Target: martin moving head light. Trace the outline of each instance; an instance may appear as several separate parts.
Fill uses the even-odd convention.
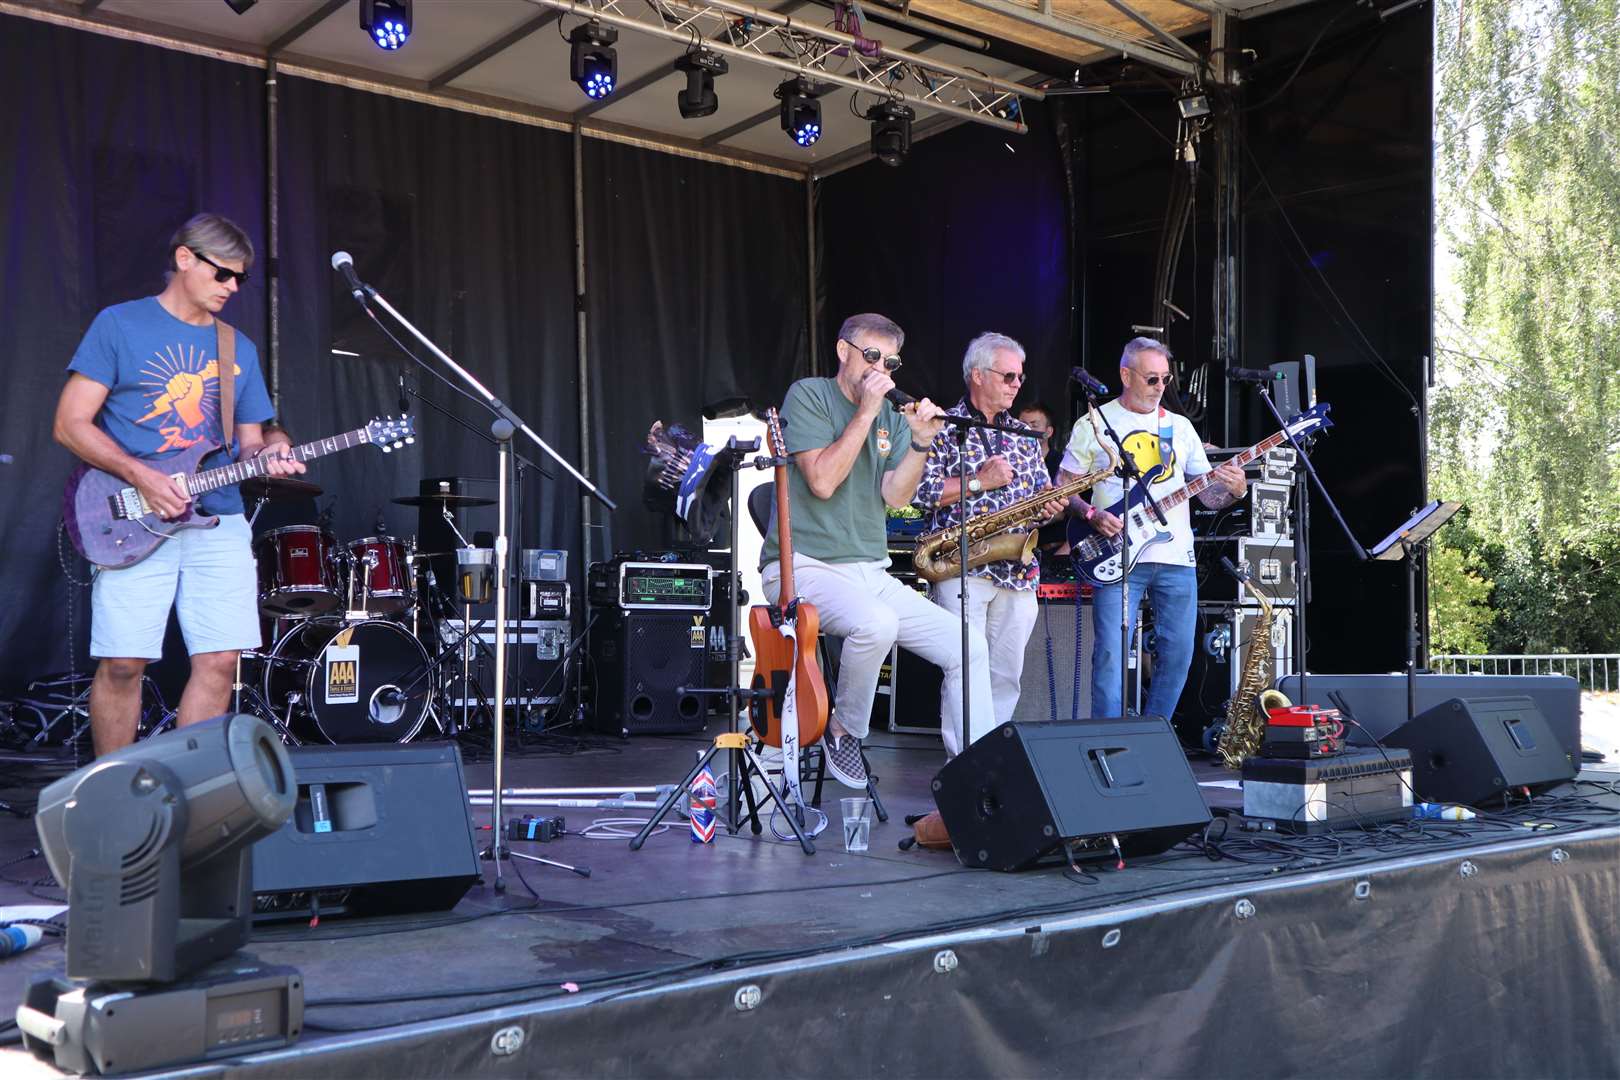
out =
[[[46,787],[39,798],[36,820],[43,855],[69,898],[66,977],[45,975],[32,979],[17,1017],[26,1046],[72,1071],[127,1071],[287,1044],[302,1025],[302,981],[296,971],[238,957],[221,964],[248,940],[253,908],[251,845],[280,828],[295,808],[296,782],[290,758],[270,727],[256,717],[238,714],[219,717],[145,740],[104,757]]]
[[[615,28],[593,20],[575,27],[568,36],[571,43],[570,62],[570,77],[591,99],[600,100],[612,95],[616,87],[617,73],[617,55],[614,47],[618,34]]]
[[[808,78],[795,77],[784,80],[773,93],[780,99],[780,121],[782,129],[801,147],[813,146],[820,138],[822,117],[821,104],[816,95],[817,88]]]
[[[887,100],[870,107],[865,116],[871,123],[871,153],[884,164],[893,167],[901,165],[910,150],[914,110],[898,101]]]
[[[715,77],[729,73],[729,66],[725,58],[707,49],[697,49],[684,54],[674,62],[674,70],[686,74],[687,86],[676,95],[680,115],[686,119],[706,117],[718,110],[718,99],[714,87]]]
[[[413,28],[413,0],[361,0],[359,10],[359,24],[362,30],[366,31],[378,47],[388,51],[398,50],[408,40]]]

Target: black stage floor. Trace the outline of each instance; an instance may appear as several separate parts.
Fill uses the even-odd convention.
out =
[[[1191,847],[1082,876],[1054,868],[1010,875],[961,868],[949,852],[897,851],[905,814],[930,809],[927,782],[942,760],[937,739],[882,734],[869,747],[891,818],[873,829],[869,854],[842,852],[833,784],[825,793],[834,821],[815,854],[746,832],[695,846],[683,821],[633,854],[624,842],[571,837],[518,849],[592,867],[590,879],[531,864],[509,865],[504,897],[484,883],[447,914],[286,924],[261,931],[250,951],[304,972],[308,1005],[306,1034],[294,1049],[190,1069],[186,1075],[287,1076],[605,1075],[1295,1075],[1620,1075],[1620,1043],[1612,1032],[1620,939],[1620,799],[1601,773],[1560,799],[1487,821],[1343,834],[1282,846],[1230,836],[1214,854]],[[677,782],[705,742],[695,737],[582,742],[574,753],[509,758],[509,786],[637,786]],[[59,898],[41,858],[22,858],[35,843],[30,820],[0,819],[1,903]],[[62,963],[61,945],[49,943],[7,961],[0,983],[0,1016],[11,1016],[26,976]],[[14,1046],[0,1051],[0,1076],[58,1075]],[[492,1038],[515,1026],[526,1039],[516,1054],[495,1054]],[[1236,790],[1204,787],[1211,805],[1236,805]],[[571,829],[611,812],[565,810]],[[471,761],[469,784],[488,787],[489,764]],[[758,986],[759,1008],[738,1008],[736,995]],[[1199,765],[1200,779],[1224,780],[1218,769]]]

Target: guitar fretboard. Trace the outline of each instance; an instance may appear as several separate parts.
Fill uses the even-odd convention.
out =
[[[188,493],[195,496],[250,479],[267,475],[267,462],[257,458],[200,471],[186,479]],[[370,439],[367,428],[360,428],[343,434],[295,446],[283,452],[284,456],[303,462],[368,443]]]
[[[1205,490],[1216,483],[1212,473],[1206,473],[1190,481],[1178,491],[1170,495],[1156,498],[1162,509],[1168,510]],[[1227,460],[1241,468],[1286,440],[1286,433],[1279,431],[1265,440]]]

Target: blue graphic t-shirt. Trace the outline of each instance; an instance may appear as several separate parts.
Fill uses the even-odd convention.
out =
[[[205,439],[221,442],[217,326],[195,326],[172,316],[153,296],[108,307],[96,316],[67,368],[110,388],[97,422],[125,452],[148,460],[170,458]],[[241,333],[236,334],[234,424],[262,423],[274,415],[260,370],[256,346]],[[205,514],[241,514],[244,510],[238,487],[230,486],[207,493],[198,500],[198,509]],[[216,455],[208,465],[227,464],[225,455]]]

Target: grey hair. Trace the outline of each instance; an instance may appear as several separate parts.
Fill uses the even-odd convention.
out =
[[[985,371],[990,369],[993,363],[995,353],[1000,350],[1013,351],[1023,361],[1026,355],[1023,346],[1011,337],[995,332],[985,332],[972,339],[965,352],[963,360],[963,371],[964,383],[969,382],[974,371]]]
[[[837,338],[853,342],[855,336],[862,333],[891,338],[896,342],[896,352],[904,346],[905,335],[901,327],[892,320],[880,314],[872,313],[863,313],[850,316],[841,323]]]
[[[171,238],[168,247],[168,266],[166,277],[172,277],[178,270],[174,255],[175,249],[182,246],[216,260],[241,260],[246,268],[253,264],[254,248],[246,232],[230,220],[218,214],[203,212],[195,215],[178,228]]]
[[[1134,370],[1135,359],[1144,352],[1157,352],[1163,354],[1168,361],[1173,355],[1169,347],[1156,339],[1141,336],[1132,339],[1125,345],[1120,361],[1120,369],[1130,368]]]

